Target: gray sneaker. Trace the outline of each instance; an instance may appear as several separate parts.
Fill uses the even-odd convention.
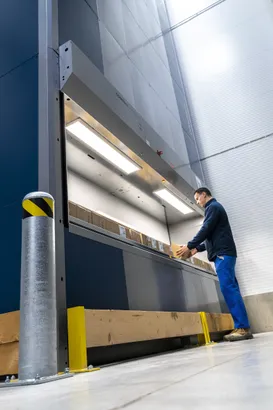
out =
[[[246,329],[240,328],[241,329],[236,329],[234,330],[229,334],[224,337],[224,340],[227,341],[232,342],[246,340],[253,339],[253,335],[250,329]]]

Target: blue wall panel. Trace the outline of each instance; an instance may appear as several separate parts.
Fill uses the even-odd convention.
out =
[[[0,79],[0,151],[1,199],[0,203],[1,215],[1,228],[0,243],[1,265],[0,308],[0,313],[19,309],[20,258],[21,242],[21,201],[25,194],[38,189],[38,64],[37,57],[35,57]]]
[[[66,272],[67,296],[67,307],[80,306],[90,309],[129,309],[128,302],[122,251],[119,249],[93,241],[66,231],[65,238]]]
[[[38,0],[1,0],[0,3],[0,77],[21,64],[36,54],[38,50]]]
[[[1,264],[0,279],[0,313],[11,311],[19,309],[20,281],[21,227],[21,200],[25,194],[38,188],[38,61],[37,57],[38,47],[38,2],[31,0],[1,0],[0,5],[0,172],[1,176],[0,205],[1,214],[0,255]]]

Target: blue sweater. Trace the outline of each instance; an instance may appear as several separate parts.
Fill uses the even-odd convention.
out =
[[[193,240],[188,243],[188,249],[196,249],[200,252],[207,250],[209,260],[214,261],[217,256],[237,256],[236,248],[232,233],[227,214],[223,206],[213,198],[205,205],[205,217],[204,222],[200,230],[194,238]]]

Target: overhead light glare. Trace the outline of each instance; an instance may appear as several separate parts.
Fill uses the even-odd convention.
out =
[[[141,167],[116,149],[102,137],[99,136],[81,121],[77,120],[72,123],[67,125],[66,129],[78,139],[100,155],[102,157],[128,175],[135,172],[140,170]]]
[[[193,209],[192,209],[185,204],[179,199],[169,191],[166,189],[160,189],[162,190],[154,191],[154,194],[159,197],[172,206],[183,214],[188,214],[194,212]]]

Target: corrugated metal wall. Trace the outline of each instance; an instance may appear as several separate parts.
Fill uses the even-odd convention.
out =
[[[272,207],[273,197],[271,181],[273,174],[273,5],[271,0],[227,0],[175,30],[174,35],[186,83],[197,135],[197,140],[206,182],[213,190],[214,194],[225,206],[228,212],[234,233],[239,253],[237,272],[243,295],[251,295],[273,291],[273,280],[272,265],[273,219]]]
[[[189,162],[174,89],[167,55],[163,38],[157,36],[161,31],[160,19],[155,1],[138,0],[137,2],[117,0],[105,0],[97,1],[103,60],[105,77],[112,83],[127,100],[157,132],[173,150],[179,150],[182,163],[187,165]],[[161,8],[164,13],[164,4]]]

